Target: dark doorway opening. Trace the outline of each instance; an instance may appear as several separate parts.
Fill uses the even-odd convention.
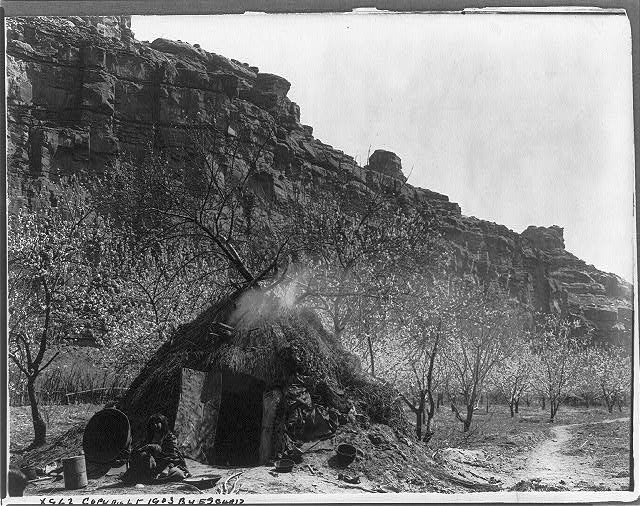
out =
[[[212,458],[208,458],[212,464],[238,466],[251,466],[259,464],[259,453],[262,425],[264,383],[251,376],[239,373],[222,372],[221,399]]]

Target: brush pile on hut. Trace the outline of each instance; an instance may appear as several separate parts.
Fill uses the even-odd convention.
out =
[[[404,433],[408,426],[396,392],[363,373],[355,356],[347,352],[323,327],[315,313],[308,309],[283,305],[281,300],[255,289],[237,293],[206,310],[194,321],[184,325],[158,350],[133,383],[118,407],[130,418],[134,441],[144,438],[145,422],[152,413],[162,413],[167,416],[185,456],[204,463],[230,465],[255,465],[280,457],[295,457],[298,443],[330,437],[342,423],[384,423]]]

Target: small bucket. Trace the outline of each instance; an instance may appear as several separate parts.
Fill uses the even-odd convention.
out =
[[[84,455],[70,457],[62,460],[63,468],[64,483],[66,489],[77,489],[86,487],[88,483],[86,469],[86,465]]]

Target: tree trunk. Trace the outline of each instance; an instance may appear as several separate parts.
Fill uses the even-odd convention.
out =
[[[541,410],[543,410],[543,412],[546,408],[545,396],[542,396],[541,401]]]
[[[432,406],[431,412],[430,410],[427,414],[426,422],[424,430],[424,435],[423,442],[428,443],[433,435],[433,433],[431,430],[431,423],[433,418],[435,414],[435,411]]]
[[[369,351],[370,360],[371,374],[374,378],[375,376],[375,370],[373,346],[372,343],[371,337],[368,333],[367,338],[367,340]]]
[[[486,400],[486,413],[489,413],[489,396],[487,393]]]
[[[416,417],[416,433],[418,441],[420,441],[422,436],[422,424],[424,411],[424,407],[422,410],[417,410],[415,411]]]
[[[510,414],[511,418],[514,418],[514,402],[512,401],[509,402]]]
[[[525,398],[525,402],[527,407],[530,407],[530,401],[529,396],[528,394]]]
[[[560,402],[556,400],[550,399],[550,423],[554,423],[555,416],[559,407]]]
[[[519,413],[519,399],[517,399],[514,404],[515,408],[515,413]]]
[[[609,413],[612,413],[615,402],[612,396],[605,396],[605,400],[607,407]]]
[[[38,407],[38,402],[36,397],[34,381],[35,383],[35,378],[29,378],[27,382],[27,388],[34,430],[34,435],[33,446],[35,447],[40,446],[46,443],[46,425],[40,414]]]
[[[463,423],[463,432],[468,432],[470,428],[471,423],[474,409],[474,404],[472,403],[468,405],[467,406],[467,413],[466,418]]]

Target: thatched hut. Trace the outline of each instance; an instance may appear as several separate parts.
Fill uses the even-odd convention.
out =
[[[360,373],[355,356],[346,352],[324,328],[314,312],[307,309],[287,307],[278,299],[254,290],[243,294],[238,293],[206,310],[195,320],[179,328],[171,339],[159,349],[132,384],[119,406],[130,418],[134,440],[143,437],[145,420],[155,412],[165,413],[174,427],[184,455],[203,462],[242,465],[263,463],[287,449],[292,440],[310,440],[331,433],[337,425],[365,415],[377,422],[403,426],[405,421],[395,392]]]

